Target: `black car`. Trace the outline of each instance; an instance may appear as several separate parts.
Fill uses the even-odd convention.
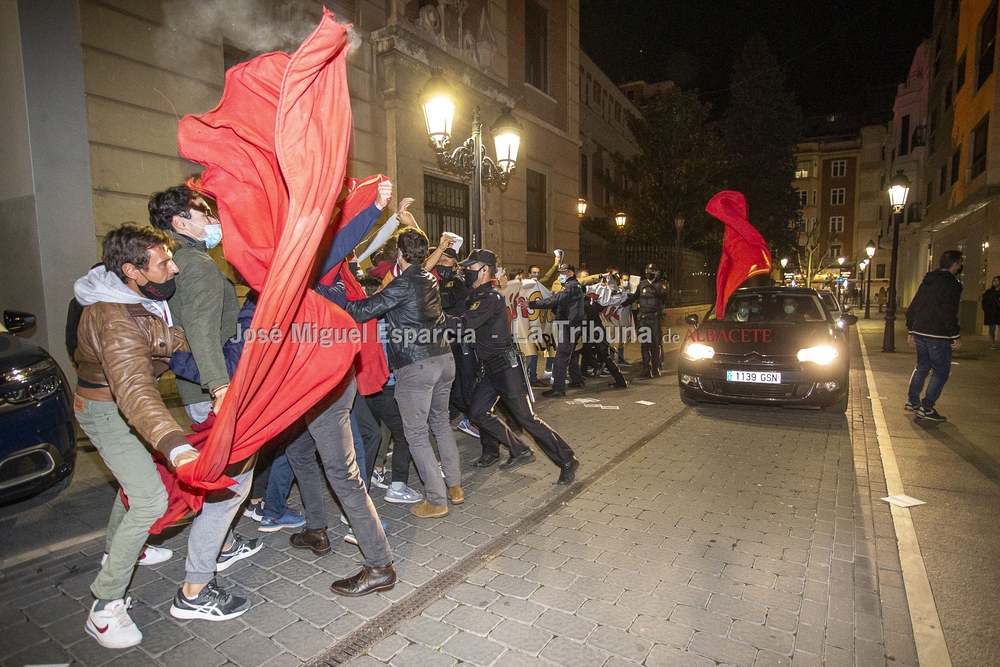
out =
[[[849,350],[846,327],[858,322],[854,315],[842,314],[837,320],[828,312],[816,290],[802,288],[745,288],[736,291],[728,300],[724,317],[718,318],[713,308],[699,325],[697,315],[689,315],[685,321],[695,326],[688,333],[683,344],[678,365],[678,380],[682,401],[687,404],[708,403],[741,403],[761,405],[817,407],[833,412],[846,412],[849,393]]]
[[[13,311],[4,311],[4,326],[0,326],[0,506],[45,492],[49,495],[55,495],[69,484],[74,467],[77,450],[71,394],[65,376],[55,361],[45,350],[14,334],[30,331],[36,322],[33,315]]]

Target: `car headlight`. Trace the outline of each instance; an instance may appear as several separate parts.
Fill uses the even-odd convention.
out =
[[[55,368],[55,363],[50,359],[46,359],[31,365],[22,367],[0,374],[0,403],[18,404],[41,400],[55,393],[62,386],[58,375],[51,373],[41,377],[36,377]]]
[[[0,375],[0,379],[5,383],[22,383],[34,376],[49,370],[55,367],[54,362],[50,359],[43,359],[37,363],[8,371]]]
[[[695,361],[714,358],[715,350],[710,346],[699,343],[690,343],[684,350],[684,355],[688,360]]]
[[[833,362],[839,355],[838,351],[834,347],[823,345],[802,349],[797,353],[798,360],[804,362],[811,362],[820,365],[827,365]]]

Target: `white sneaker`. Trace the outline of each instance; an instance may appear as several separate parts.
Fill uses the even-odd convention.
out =
[[[139,644],[142,640],[142,634],[126,612],[133,602],[130,598],[113,600],[105,603],[103,609],[96,609],[100,601],[95,599],[85,625],[85,630],[89,634],[104,647],[118,649],[126,648]]]
[[[139,565],[145,565],[150,566],[159,564],[167,561],[171,559],[173,555],[172,550],[164,548],[147,545],[137,561]],[[100,562],[103,567],[108,557],[108,553],[104,552]]]
[[[385,471],[374,470],[371,480],[371,485],[376,488],[385,489],[389,487],[385,480],[386,476]]]

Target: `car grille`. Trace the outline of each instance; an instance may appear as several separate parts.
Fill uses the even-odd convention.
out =
[[[55,462],[51,454],[44,449],[36,449],[15,454],[0,463],[0,490],[15,486],[45,475],[55,469]]]
[[[730,369],[737,368],[751,370],[758,370],[766,372],[789,372],[802,370],[801,364],[796,357],[791,355],[773,356],[762,356],[754,353],[744,355],[730,354],[718,354],[714,357],[712,367],[720,369]]]
[[[774,399],[782,399],[801,398],[807,396],[812,388],[812,384],[781,383],[781,384],[738,383],[722,381],[704,381],[704,388],[708,393],[727,397],[734,397]]]

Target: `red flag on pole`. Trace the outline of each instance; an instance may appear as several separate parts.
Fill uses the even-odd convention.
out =
[[[154,527],[155,533],[201,505],[205,489],[232,482],[222,475],[228,464],[245,459],[291,424],[342,381],[360,347],[357,326],[345,312],[309,289],[314,262],[344,182],[351,127],[351,112],[346,73],[347,31],[326,9],[319,25],[292,56],[280,52],[263,55],[229,70],[219,107],[199,116],[186,116],[180,123],[178,141],[181,155],[206,167],[194,187],[216,199],[227,259],[260,295],[243,354],[222,407],[197,460],[179,468],[168,511]],[[316,333],[327,327],[334,335],[333,345],[322,345]],[[206,436],[197,433],[191,440],[200,443]]]
[[[722,319],[729,296],[743,283],[752,276],[771,273],[772,259],[766,243],[760,234],[748,221],[746,199],[741,192],[727,190],[717,194],[711,199],[706,207],[706,211],[724,223],[725,228],[722,252],[717,277],[716,318]]]

